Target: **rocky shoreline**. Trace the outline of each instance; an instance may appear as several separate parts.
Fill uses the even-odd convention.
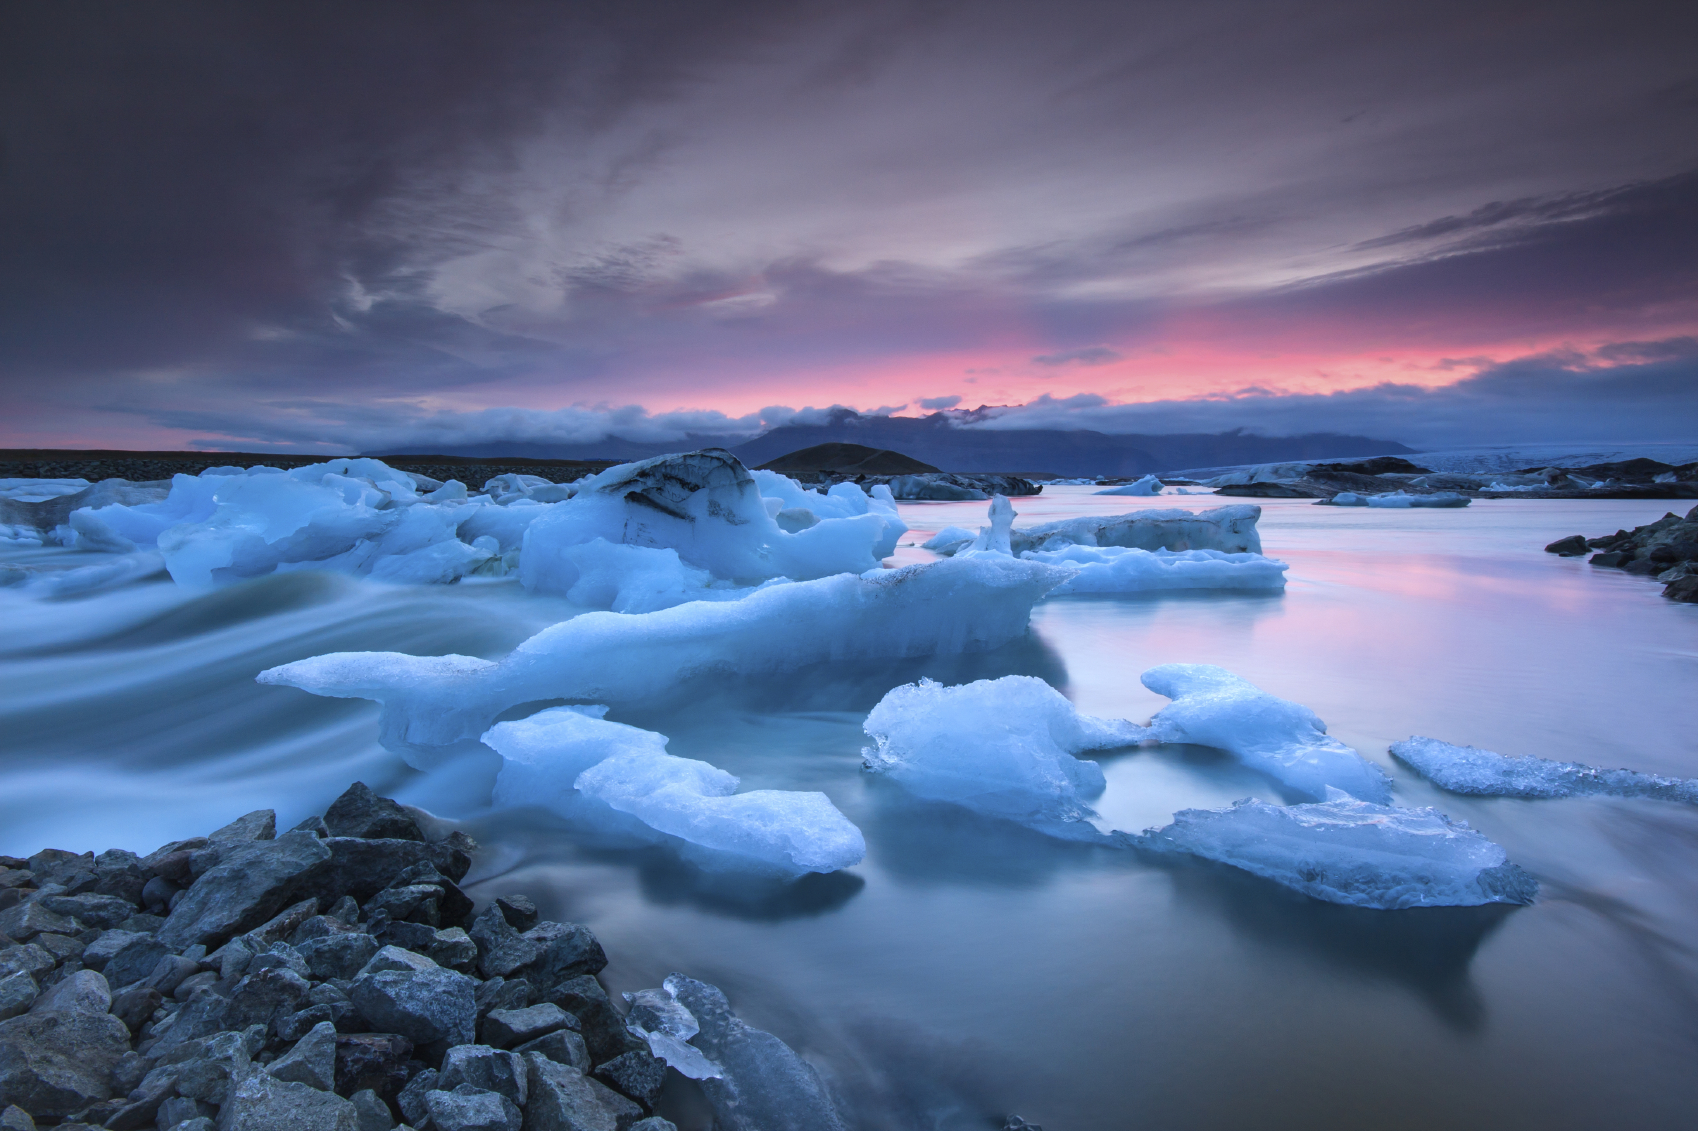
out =
[[[1415,495],[1451,494],[1467,498],[1606,499],[1665,499],[1698,498],[1698,463],[1675,466],[1644,458],[1572,468],[1542,467],[1488,475],[1433,472],[1398,456],[1347,462],[1275,466],[1233,476],[1244,476],[1245,482],[1223,483],[1218,479],[1206,481],[1222,496],[1265,498],[1310,498],[1324,503],[1345,492],[1365,496],[1395,493]]]
[[[1698,603],[1698,507],[1694,507],[1683,519],[1671,511],[1654,523],[1593,538],[1576,534],[1546,545],[1546,552],[1568,557],[1585,555],[1595,550],[1588,564],[1656,578],[1665,585],[1663,596],[1682,603]]]
[[[660,1114],[668,1094],[697,1089],[723,1131],[805,1126],[830,1131],[845,1126],[816,1071],[778,1038],[738,1021],[720,990],[678,974],[616,1006],[597,977],[608,960],[593,934],[580,924],[544,922],[524,897],[499,897],[479,911],[460,887],[478,847],[470,838],[356,783],[325,812],[278,836],[272,810],[253,812],[208,835],[170,843],[145,856],[122,850],[78,854],[49,848],[26,859],[0,856],[0,1126],[9,1131],[48,1127],[121,1131],[581,1131],[676,1131]]]

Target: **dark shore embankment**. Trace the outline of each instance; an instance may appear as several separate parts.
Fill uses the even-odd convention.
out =
[[[92,482],[115,478],[138,482],[165,480],[176,474],[198,475],[207,468],[225,466],[272,466],[287,470],[341,457],[322,455],[285,455],[276,453],[27,449],[0,449],[0,478],[86,479]],[[474,489],[495,476],[514,473],[539,476],[554,482],[568,482],[615,465],[615,460],[480,459],[423,454],[376,457],[392,468],[440,480],[457,479]]]

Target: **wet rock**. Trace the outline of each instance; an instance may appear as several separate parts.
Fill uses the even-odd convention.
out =
[[[126,1025],[131,1033],[135,1033],[148,1021],[163,1002],[163,996],[157,989],[134,984],[113,995],[110,1012]]]
[[[51,953],[57,963],[64,963],[73,960],[80,960],[87,947],[81,936],[72,936],[53,933],[43,933],[36,936],[34,943]]]
[[[484,1042],[496,1048],[506,1049],[534,1040],[549,1033],[570,1027],[575,1019],[553,1003],[543,1003],[518,1010],[493,1010],[484,1019],[480,1027]]]
[[[631,1051],[595,1067],[594,1073],[597,1078],[624,1095],[639,1102],[651,1111],[665,1081],[666,1065],[646,1051]]]
[[[290,1051],[267,1066],[266,1071],[278,1079],[299,1082],[324,1091],[334,1090],[336,1069],[337,1034],[333,1024],[327,1022],[317,1025],[298,1041]]]
[[[275,811],[267,809],[255,811],[245,815],[213,832],[206,839],[213,846],[272,840],[275,836]]]
[[[219,863],[188,888],[159,933],[160,940],[175,949],[195,944],[216,945],[241,932],[259,926],[323,877],[333,858],[327,843],[302,832],[290,832],[274,840],[232,844]]]
[[[651,1116],[630,1125],[627,1131],[677,1131],[676,1125],[670,1121],[657,1116]]]
[[[533,901],[522,895],[499,896],[494,900],[494,904],[508,924],[521,933],[536,926],[539,920],[539,912]]]
[[[349,1098],[356,1110],[358,1122],[358,1131],[391,1131],[395,1126],[395,1121],[389,1107],[375,1091],[364,1089],[354,1093]]]
[[[1574,556],[1586,554],[1590,548],[1587,539],[1582,535],[1573,535],[1548,544],[1545,548],[1545,552],[1566,556]]]
[[[307,979],[285,967],[270,967],[245,976],[233,990],[222,1018],[224,1028],[239,1029],[258,1024],[270,1032],[277,1021],[300,1010],[307,1000],[311,985]]]
[[[613,1114],[617,1131],[626,1131],[645,1116],[645,1110],[640,1104],[609,1087],[593,1076],[588,1076],[586,1081],[597,1100],[602,1106]]]
[[[533,992],[529,983],[523,980],[510,981],[497,977],[479,982],[475,996],[480,1019],[495,1010],[521,1010],[531,1004]]]
[[[594,975],[606,966],[606,957],[599,943],[588,929],[581,925],[543,922],[521,934],[509,923],[498,906],[492,905],[477,917],[468,933],[479,948],[478,970],[484,977],[523,978],[539,989],[582,975]]]
[[[1619,568],[1627,562],[1633,560],[1630,552],[1612,550],[1593,555],[1589,560],[1589,564],[1604,568]]]
[[[425,1094],[425,1105],[434,1131],[521,1131],[523,1117],[518,1108],[505,1096],[461,1084],[451,1091],[434,1090]]]
[[[410,953],[385,946],[354,981],[349,993],[351,1001],[375,1030],[398,1033],[419,1046],[441,1042],[449,1046],[475,1041],[476,1009],[473,979],[436,965],[421,956],[412,956],[426,965],[405,964],[402,968],[374,968],[393,952],[399,956]]]
[[[66,916],[53,912],[38,902],[17,904],[0,912],[0,932],[16,941],[25,942],[42,933],[70,934],[78,930],[78,925]]]
[[[1692,575],[1674,580],[1667,585],[1664,591],[1664,596],[1675,601],[1685,603],[1698,603],[1698,575]]]
[[[123,943],[101,969],[109,985],[115,989],[128,986],[150,976],[161,961],[172,953],[169,948],[151,935],[132,935],[130,939]],[[81,959],[86,966],[93,967],[86,949]],[[103,935],[89,950],[105,941]]]
[[[16,1105],[10,1105],[0,1115],[0,1131],[36,1131],[36,1125],[29,1113]]]
[[[407,1066],[413,1052],[412,1043],[398,1034],[386,1033],[340,1034],[336,1040],[336,1092],[350,1097],[357,1091],[370,1090],[385,1098],[397,1096],[407,1082]]]
[[[81,958],[86,968],[104,971],[105,966],[120,951],[132,943],[157,942],[144,933],[115,929],[102,932],[94,941],[85,945],[82,951]]]
[[[155,1126],[170,1131],[178,1128],[191,1121],[201,1121],[211,1126],[217,1114],[216,1109],[210,1105],[200,1101],[180,1096],[174,1096],[164,1101],[157,1110]]]
[[[26,972],[32,975],[40,975],[52,969],[57,962],[50,953],[35,943],[16,945],[0,949],[0,975],[8,975],[18,972]]]
[[[254,974],[267,969],[279,968],[288,969],[305,978],[310,976],[310,969],[304,958],[288,943],[274,943],[265,950],[255,955],[249,964],[247,973]]]
[[[39,903],[48,910],[77,921],[88,927],[103,928],[116,927],[126,919],[136,914],[136,905],[121,898],[91,892],[77,895],[43,896]]]
[[[451,844],[437,844],[399,839],[368,839],[349,837],[333,837],[327,840],[313,842],[325,846],[331,854],[331,865],[322,889],[336,897],[346,895],[362,902],[388,887],[407,869],[427,863],[449,880],[457,883],[470,868],[470,856]]]
[[[616,1115],[601,1103],[589,1079],[576,1070],[535,1053],[524,1056],[528,1071],[529,1095],[526,1114],[526,1131],[618,1131]]]
[[[228,1103],[235,1088],[252,1075],[252,1058],[264,1044],[264,1033],[256,1026],[242,1032],[226,1031],[187,1044],[161,1060],[156,1072],[175,1075],[178,1093],[220,1107]]]
[[[592,1064],[585,1042],[580,1034],[569,1029],[562,1029],[516,1047],[513,1051],[521,1055],[533,1052],[540,1054],[557,1063],[569,1066],[585,1074],[591,1070]]]
[[[329,836],[422,841],[426,838],[415,821],[402,806],[390,799],[379,796],[362,782],[355,782],[328,809],[322,820]]]
[[[413,1077],[398,1094],[396,1104],[406,1122],[415,1127],[424,1126],[430,1117],[424,1100],[429,1092],[436,1090],[438,1071],[427,1068]]]
[[[646,1044],[627,1031],[623,1018],[612,1003],[605,990],[595,978],[586,975],[568,979],[548,994],[547,999],[578,1018],[580,1031],[595,1063],[603,1063],[627,1052],[647,1048]]]
[[[323,1091],[301,1083],[279,1080],[264,1072],[253,1072],[241,1082],[220,1112],[219,1131],[359,1131],[358,1111],[352,1103],[332,1092]]]
[[[27,972],[20,971],[0,978],[0,1022],[9,1019],[27,1011],[39,993],[39,987],[34,978]]]
[[[0,1022],[0,1105],[15,1104],[38,1116],[59,1120],[110,1097],[110,1076],[121,1057],[130,1050],[130,1035],[122,1022],[105,1011],[110,1001],[95,984],[101,975],[83,970],[42,996],[28,1013]]]
[[[439,1073],[438,1089],[452,1090],[463,1084],[503,1095],[520,1107],[525,1106],[527,1095],[527,1068],[524,1060],[516,1054],[484,1045],[461,1045],[448,1050]]]
[[[31,1013],[68,1012],[106,1014],[112,1005],[110,989],[102,975],[94,971],[80,970],[60,981],[44,992],[31,1007]]]

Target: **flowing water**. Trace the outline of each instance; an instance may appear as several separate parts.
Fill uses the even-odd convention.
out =
[[[1465,510],[1364,510],[1268,499],[1261,526],[1266,552],[1291,564],[1286,593],[1067,598],[1038,605],[1029,638],[991,654],[895,664],[819,667],[777,678],[692,685],[671,702],[609,716],[671,735],[671,752],[724,766],[751,788],[822,789],[867,836],[868,859],[851,871],[785,885],[699,873],[666,852],[597,849],[547,813],[489,810],[493,755],[418,774],[376,744],[376,706],[253,683],[260,669],[336,649],[499,655],[573,609],[502,583],[401,589],[300,572],[201,595],[156,582],[50,603],[0,591],[0,852],[154,846],[272,806],[285,826],[322,808],[353,779],[463,822],[488,849],[467,882],[474,896],[521,890],[550,916],[589,923],[613,958],[603,978],[615,993],[653,985],[674,969],[721,985],[746,1020],[777,1033],[822,1066],[860,1128],[987,1128],[1012,1111],[1053,1131],[1187,1129],[1692,1127],[1698,1100],[1698,809],[1648,800],[1517,801],[1444,795],[1390,760],[1387,744],[1416,733],[1501,751],[1698,777],[1698,607],[1664,602],[1655,583],[1541,553],[1546,541],[1651,522],[1672,504],[1631,501],[1479,501]],[[1435,805],[1501,843],[1543,886],[1535,906],[1381,912],[1321,904],[1227,868],[1058,842],[958,810],[917,804],[859,770],[862,718],[888,688],[926,674],[950,683],[1017,672],[1043,676],[1089,713],[1145,719],[1166,702],[1138,684],[1144,668],[1175,661],[1216,663],[1320,713],[1335,735],[1394,774],[1398,804]],[[1158,747],[1108,754],[1099,812],[1120,829],[1165,824],[1173,811],[1251,796],[1287,801],[1274,783],[1204,748]],[[1081,514],[1234,500],[1092,497],[1089,488],[1057,488],[1016,504],[1024,523]],[[930,558],[914,545],[945,525],[979,525],[984,504],[907,504],[904,561]],[[681,1086],[666,1109],[685,1131],[706,1131],[705,1108]],[[52,564],[71,555],[38,551],[8,556]]]

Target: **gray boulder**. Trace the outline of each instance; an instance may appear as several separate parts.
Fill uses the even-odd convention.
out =
[[[568,1029],[562,1029],[517,1047],[513,1050],[519,1054],[536,1052],[556,1062],[586,1073],[591,1070],[591,1061],[585,1042],[581,1035]]]
[[[677,1131],[676,1125],[670,1121],[657,1116],[651,1116],[630,1125],[625,1131]]]
[[[89,892],[75,895],[48,895],[40,898],[39,903],[48,910],[95,928],[114,928],[137,913],[137,905],[118,897]]]
[[[27,1011],[38,995],[40,989],[33,977],[28,972],[20,971],[0,978],[0,1021],[9,1019]]]
[[[330,836],[421,841],[426,839],[417,823],[402,806],[390,799],[379,796],[362,782],[355,782],[328,808],[323,820]]]
[[[228,1102],[220,1108],[218,1131],[359,1131],[358,1111],[351,1102],[331,1092],[322,1091],[301,1083],[280,1080],[264,1072],[251,1072],[235,1089]]]
[[[298,1011],[307,1001],[311,988],[308,980],[287,967],[267,967],[243,977],[234,989],[223,1014],[221,1028],[244,1029],[251,1025],[259,1025],[269,1031],[277,1021]]]
[[[426,1068],[413,1076],[397,1095],[396,1104],[406,1122],[416,1127],[424,1126],[430,1117],[426,1104],[426,1097],[432,1090],[437,1090],[438,1071]]]
[[[211,1128],[217,1113],[213,1107],[203,1102],[180,1096],[174,1096],[162,1101],[156,1113],[155,1126],[171,1131],[191,1121],[199,1121]],[[113,1121],[109,1121],[108,1126],[113,1131],[118,1129],[110,1127]]]
[[[378,941],[366,933],[346,932],[313,938],[298,945],[296,949],[308,965],[312,978],[319,980],[354,978],[379,950]]]
[[[266,1070],[277,1079],[302,1083],[326,1091],[334,1090],[336,1079],[337,1034],[333,1024],[326,1022],[317,1025],[296,1043],[290,1051],[267,1066]]]
[[[605,990],[594,977],[585,975],[569,979],[553,989],[548,995],[549,1000],[578,1018],[580,1031],[595,1063],[603,1063],[627,1052],[647,1048],[646,1043],[629,1032],[624,1019],[615,1008]]]
[[[631,1051],[595,1067],[595,1076],[624,1095],[638,1101],[651,1111],[665,1081],[666,1064],[645,1051]]]
[[[319,842],[331,853],[331,866],[323,887],[337,897],[347,895],[362,903],[394,883],[408,869],[425,863],[456,884],[470,868],[470,854],[452,844],[423,842],[400,839],[369,839],[354,837],[332,837]]]
[[[517,1010],[493,1010],[485,1017],[480,1027],[485,1043],[496,1048],[511,1048],[556,1031],[570,1027],[574,1019],[558,1006],[551,1003],[544,1003]]]
[[[209,834],[207,840],[214,846],[271,840],[275,837],[276,819],[274,810],[265,809],[249,813]]]
[[[241,932],[259,926],[322,877],[333,859],[326,843],[305,832],[290,832],[274,840],[236,843],[225,850],[218,863],[189,888],[158,933],[161,941],[177,950],[194,944],[215,945]]]
[[[17,1105],[13,1105],[0,1112],[0,1131],[36,1131],[36,1125],[32,1116]]]
[[[111,1000],[99,973],[80,970],[40,997],[28,1013],[0,1022],[0,1106],[15,1104],[37,1116],[58,1120],[110,1097],[110,1075],[129,1048],[129,1033],[123,1022],[106,1012]]]
[[[79,928],[72,919],[47,909],[39,901],[15,905],[0,912],[0,933],[16,941],[23,942],[43,933],[62,934],[75,933]]]
[[[92,942],[86,945],[81,956],[81,960],[86,968],[103,971],[107,963],[121,950],[133,943],[150,940],[150,936],[144,933],[119,929],[105,930]]]
[[[523,1108],[527,1098],[527,1068],[523,1059],[516,1054],[482,1045],[461,1045],[449,1049],[443,1060],[437,1088],[452,1091],[463,1083],[484,1091],[497,1092]]]
[[[395,1121],[389,1107],[376,1092],[370,1089],[363,1089],[353,1093],[349,1098],[356,1110],[359,1131],[389,1131],[396,1126]]]
[[[400,968],[380,968],[385,958],[409,953],[388,946],[379,952],[348,989],[351,1001],[374,1030],[399,1034],[418,1045],[442,1042],[449,1046],[474,1042],[476,1025],[475,982],[465,975],[440,967],[421,956],[410,956],[423,966],[408,962]]]
[[[593,934],[582,925],[544,922],[522,933],[509,924],[499,905],[492,905],[476,918],[469,933],[479,950],[479,971],[483,977],[524,978],[537,988],[548,988],[573,977],[596,974],[606,966],[606,956]]]
[[[506,1097],[497,1093],[484,1091],[462,1083],[451,1091],[434,1090],[425,1094],[425,1103],[434,1131],[521,1131],[523,1116],[519,1109]]]
[[[172,1056],[162,1057],[154,1073],[175,1074],[177,1091],[182,1095],[217,1106],[225,1106],[236,1088],[252,1074],[251,1058],[263,1047],[264,1034],[255,1027],[243,1032],[227,1031],[218,1033],[180,1048]]]
[[[590,1081],[579,1072],[536,1053],[525,1055],[529,1076],[529,1097],[526,1112],[525,1131],[619,1131],[616,1116],[600,1100]]]
[[[52,970],[56,963],[52,955],[41,946],[33,944],[8,946],[0,950],[0,977],[19,972],[26,972],[35,977]]]
[[[339,1094],[348,1095],[360,1090],[371,1090],[385,1096],[398,1094],[408,1081],[408,1068],[413,1052],[413,1044],[399,1035],[387,1033],[340,1034],[336,1039],[336,1089]]]
[[[132,935],[101,968],[109,985],[115,989],[131,985],[150,976],[162,960],[171,953],[170,948],[151,935]],[[93,967],[86,949],[82,960],[85,966]],[[104,934],[95,944],[104,941]],[[113,934],[122,932],[107,932]]]
[[[73,1012],[99,1015],[109,1013],[112,999],[109,987],[101,974],[91,970],[79,970],[58,982],[42,994],[31,1007],[30,1013]]]

